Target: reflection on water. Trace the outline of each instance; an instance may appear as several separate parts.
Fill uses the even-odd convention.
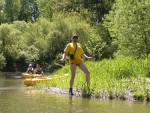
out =
[[[149,113],[150,111],[150,106],[146,103],[133,102],[123,101],[113,101],[94,99],[85,99],[73,96],[70,97],[67,95],[50,94],[40,91],[33,90],[33,88],[31,87],[27,87],[23,85],[23,81],[21,79],[11,78],[2,78],[4,77],[0,78],[0,113]]]

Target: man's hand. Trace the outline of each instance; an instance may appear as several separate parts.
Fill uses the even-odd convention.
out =
[[[66,61],[64,60],[67,53],[64,53],[61,59],[60,60],[61,63],[64,63]]]
[[[60,59],[60,64],[64,66],[65,65],[65,61],[62,57],[62,59]]]
[[[81,56],[86,59],[91,60],[93,60],[93,57],[88,57],[87,55],[83,54]]]
[[[89,57],[86,59],[90,60],[93,60],[93,57]]]
[[[59,60],[61,61],[59,62],[64,63],[64,59],[63,58]]]

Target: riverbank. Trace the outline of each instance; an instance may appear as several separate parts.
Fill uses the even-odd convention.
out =
[[[86,89],[86,85],[84,73],[77,69],[77,73],[74,84],[74,91],[75,95],[79,96],[88,97],[92,97],[106,99],[114,99],[131,100],[146,101],[150,101],[150,60],[148,59],[140,60],[142,59],[124,58],[120,58],[122,59],[104,60],[100,62],[85,62],[91,73],[91,79],[90,90]],[[67,76],[67,77],[55,79],[56,80],[51,80],[46,84],[38,84],[36,87],[40,89],[40,87],[46,87],[45,91],[50,92],[66,94],[68,93],[69,84],[70,76]],[[66,73],[70,72],[69,65],[67,65],[62,68],[54,72],[53,74],[59,74]],[[56,91],[52,90],[56,88]],[[66,89],[63,92],[62,89]]]
[[[88,90],[84,90],[84,91],[77,89],[79,88],[75,88],[73,89],[74,95],[74,96],[78,97],[89,98],[107,99],[120,100],[135,101],[145,101],[150,102],[150,96],[148,92],[147,96],[145,92],[145,94],[141,92],[142,93],[138,92],[140,93],[134,93],[132,90],[128,89],[124,89],[124,91],[120,92],[120,94],[119,93],[118,91],[118,94],[116,90],[111,92],[107,92],[107,88],[105,92],[94,93],[97,91],[93,92],[92,91],[88,92],[85,92]],[[49,86],[50,87],[39,87],[39,85],[35,87],[36,90],[40,90],[51,94],[62,94],[69,95],[68,89],[61,88]],[[146,78],[146,83],[149,84],[150,84],[150,78]],[[121,94],[122,92],[122,95],[120,95]]]
[[[147,95],[147,98],[143,97],[146,96],[146,95],[139,94],[138,96],[138,94],[136,95],[133,93],[134,92],[128,89],[126,89],[123,95],[119,95],[119,93],[113,94],[113,91],[110,95],[110,93],[102,92],[99,94],[92,92],[83,92],[82,90],[78,90],[78,88],[74,88],[73,93],[74,91],[74,95],[72,96],[87,98],[91,98],[106,99],[120,100],[135,101],[145,101],[150,102],[150,95]],[[36,90],[40,90],[51,94],[60,94],[69,95],[68,89],[66,89],[55,87],[42,87],[36,86],[35,88]],[[148,77],[147,79],[147,83],[150,84],[150,80]]]
[[[22,72],[17,71],[19,72],[0,72],[0,76],[20,76],[23,75],[21,74],[26,72]],[[44,72],[44,76],[47,76],[52,74],[49,72]]]
[[[9,76],[10,74],[10,76],[17,75],[19,76],[23,73],[21,72],[1,72],[0,70],[0,75],[5,75]]]

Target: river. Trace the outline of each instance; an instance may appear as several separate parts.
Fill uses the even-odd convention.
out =
[[[51,94],[41,91],[34,90],[32,87],[27,87],[23,84],[23,80],[18,78],[19,77],[14,77],[0,76],[0,113],[150,113],[150,103],[144,102],[135,102],[127,101],[109,100],[93,99],[95,98],[88,99],[72,96],[74,97],[69,97],[68,95],[52,94]]]

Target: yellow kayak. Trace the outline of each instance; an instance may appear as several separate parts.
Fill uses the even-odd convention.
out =
[[[59,75],[48,76],[37,78],[28,78],[24,80],[24,84],[28,86],[31,86],[36,84],[37,83],[47,82],[49,80],[56,78],[64,77],[70,75],[68,74],[57,74]]]
[[[42,74],[32,74],[26,73],[22,73],[22,77],[23,79],[30,78],[35,78],[42,77]]]

